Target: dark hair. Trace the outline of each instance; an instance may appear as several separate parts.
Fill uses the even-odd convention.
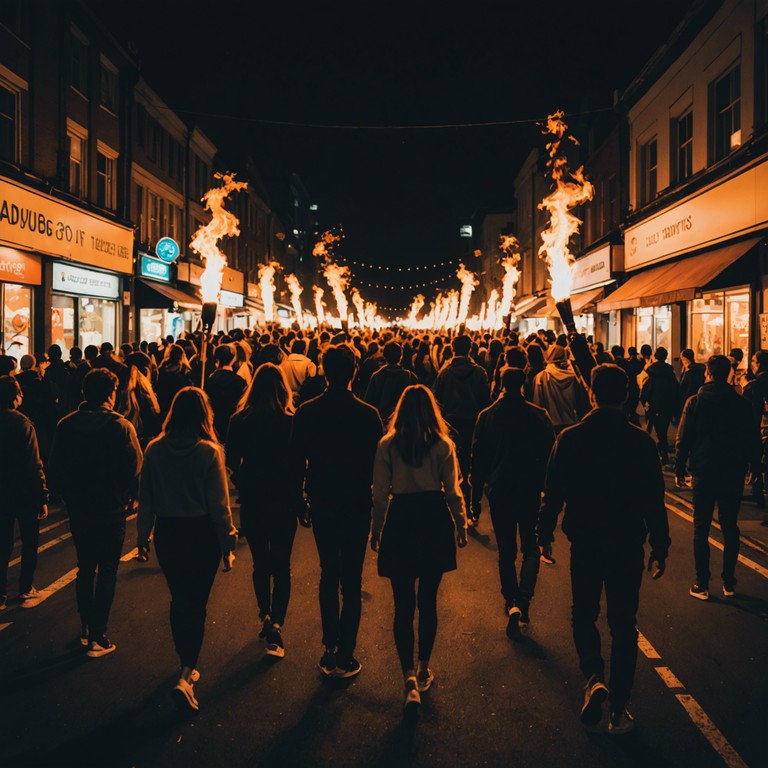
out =
[[[8,375],[0,376],[0,409],[7,410],[11,410],[14,406],[15,401],[21,391],[20,387],[15,377]]]
[[[690,348],[684,348],[680,353],[680,358],[685,359],[692,363],[694,362],[695,358],[694,351]]]
[[[605,363],[597,366],[591,371],[591,390],[598,405],[615,406],[621,406],[628,397],[628,377],[624,369],[614,363]]]
[[[291,347],[291,352],[297,354],[304,354],[306,350],[306,341],[302,338],[297,338],[292,342]]]
[[[629,346],[627,350],[628,355],[633,356],[637,356],[638,352],[637,353],[637,348],[634,346]]]
[[[652,347],[648,344],[643,344],[640,349],[640,354],[644,357],[650,357],[653,352]]]
[[[208,396],[202,389],[192,386],[187,386],[179,390],[174,397],[168,414],[163,425],[160,437],[171,435],[188,435],[219,444],[213,425],[213,413]]]
[[[668,356],[668,352],[666,348],[662,346],[658,346],[654,353],[655,359],[662,362],[666,360]]]
[[[355,373],[356,367],[356,359],[353,351],[344,345],[339,346],[332,346],[325,350],[322,357],[322,366],[324,375],[329,384],[340,385],[347,385],[352,379]]]
[[[419,467],[433,445],[441,439],[450,441],[449,429],[443,418],[439,407],[431,390],[420,384],[407,386],[401,395],[390,421],[389,434],[394,434],[393,441],[407,466]]]
[[[507,392],[514,393],[519,393],[526,381],[527,377],[525,371],[521,368],[517,367],[507,366],[501,370],[501,381],[503,389]]]
[[[619,357],[624,357],[624,348],[620,345],[613,345],[611,348],[611,353],[614,358]]]
[[[764,350],[759,350],[754,353],[754,358],[757,363],[760,370],[768,369],[768,351]]]
[[[87,373],[82,382],[82,393],[85,401],[92,405],[103,405],[117,389],[119,382],[117,377],[111,370],[104,368],[94,368]]]
[[[541,371],[546,367],[546,363],[542,347],[536,343],[531,343],[527,350],[527,355],[529,363],[534,373]]]
[[[707,360],[706,367],[711,377],[715,382],[726,383],[731,372],[731,361],[725,355],[713,355]]]
[[[59,344],[52,344],[48,349],[48,356],[51,361],[60,361],[62,358],[62,350]]]
[[[740,348],[732,348],[730,351],[729,356],[733,358],[735,361],[740,362],[744,356],[744,351]]]
[[[452,341],[451,346],[453,351],[456,356],[468,356],[472,345],[472,340],[468,335],[464,334],[455,337]]]
[[[264,363],[257,368],[238,405],[237,412],[248,410],[253,413],[273,412],[286,414],[292,412],[292,394],[285,379],[283,371],[280,367],[272,363]]]
[[[84,352],[84,356],[86,360],[90,361],[98,357],[99,351],[97,347],[92,344],[90,344],[85,347]]]
[[[72,346],[69,351],[69,360],[73,362],[77,361],[81,361],[83,358],[83,353],[81,349],[76,346]]]
[[[383,356],[389,364],[394,365],[400,361],[402,357],[402,347],[398,342],[392,341],[385,344],[383,351]]]
[[[505,353],[505,361],[507,366],[516,368],[525,369],[529,363],[526,351],[519,347],[512,347],[514,348],[507,349]]]
[[[236,359],[236,351],[231,343],[225,343],[219,345],[214,352],[214,360],[217,365],[225,366],[230,364]]]
[[[0,375],[11,374],[15,370],[17,363],[16,358],[12,356],[8,355],[0,354]]]

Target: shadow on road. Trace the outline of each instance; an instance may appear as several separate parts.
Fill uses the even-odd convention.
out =
[[[38,661],[32,666],[17,670],[10,674],[0,678],[0,690],[4,694],[14,693],[50,682],[55,678],[73,669],[91,661],[86,655],[83,648],[78,644],[76,648],[61,655],[44,661]]]
[[[468,533],[469,537],[476,541],[490,551],[498,551],[495,542],[489,534],[480,534],[475,527],[468,527]]]
[[[588,732],[588,737],[590,741],[601,749],[608,764],[628,764],[644,768],[651,766],[658,768],[664,768],[674,764],[667,760],[651,745],[644,739],[642,731],[638,729],[631,733],[619,736],[609,734],[607,731],[599,732]]]

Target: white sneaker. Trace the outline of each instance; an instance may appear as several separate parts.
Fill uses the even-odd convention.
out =
[[[625,707],[617,711],[611,711],[609,721],[608,729],[609,733],[616,735],[621,735],[633,731],[635,727],[634,718]]]
[[[408,677],[405,682],[405,690],[404,713],[410,713],[415,711],[421,705],[421,700],[416,677]]]
[[[192,683],[180,678],[173,690],[172,695],[178,709],[183,712],[199,711],[199,704],[195,696]],[[194,672],[192,678],[194,677]]]

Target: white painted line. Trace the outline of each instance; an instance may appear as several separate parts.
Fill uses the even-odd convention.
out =
[[[2,631],[6,629],[12,625],[12,622],[7,622],[9,623],[4,623],[0,624],[0,631]]]
[[[51,524],[44,527],[40,529],[39,533],[42,534],[47,532],[59,526],[69,522],[68,517]]]
[[[70,533],[66,533],[59,537],[51,540],[42,545],[38,549],[38,554],[46,550],[51,548],[57,544],[67,539],[71,538],[72,534]],[[21,557],[18,557],[9,562],[9,567],[15,566],[21,562]]]
[[[655,667],[655,669],[665,683],[670,688],[677,688],[684,689],[685,687],[682,683],[668,667],[661,666]]]
[[[738,554],[738,561],[756,572],[768,580],[768,570],[762,566],[741,554]],[[681,517],[692,523],[694,518],[688,514],[667,501],[666,506]],[[713,546],[722,551],[724,550],[724,545],[709,536],[708,540]]]
[[[138,549],[139,548],[135,547],[120,558],[121,562],[125,562],[134,559],[138,553]]]
[[[79,568],[74,568],[68,572],[63,576],[45,588],[38,591],[38,596],[33,599],[28,600],[21,604],[21,608],[34,608],[49,598],[59,590],[75,580]]]
[[[655,649],[643,634],[638,631],[638,647],[648,659],[660,659],[661,657],[659,653]]]
[[[687,694],[675,694],[678,700],[686,710],[693,723],[697,726],[729,768],[748,768],[746,764],[698,704],[693,697]]]

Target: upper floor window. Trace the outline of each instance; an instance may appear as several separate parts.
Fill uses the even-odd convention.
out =
[[[70,38],[70,81],[72,86],[82,94],[87,97],[88,93],[88,41],[83,37],[79,31],[73,28]]]
[[[13,163],[18,162],[18,94],[0,82],[0,159]]]
[[[69,147],[69,192],[84,198],[87,194],[88,163],[88,138],[87,131],[68,119],[67,136]]]
[[[111,210],[116,209],[116,167],[118,154],[100,142],[97,147],[96,166],[96,202],[100,207]]]
[[[29,5],[28,0],[2,0],[0,3],[0,23],[21,39],[27,41],[29,37]]]
[[[115,67],[106,59],[103,56],[101,60],[100,77],[100,104],[114,114],[118,114],[118,73]]]
[[[618,181],[615,174],[609,177],[607,181],[603,183],[603,188],[604,220],[605,224],[604,228],[605,232],[611,231],[619,225],[619,219],[620,215],[619,208]]]
[[[195,155],[193,169],[193,188],[192,192],[193,196],[196,200],[201,200],[203,196],[210,188],[210,168],[202,159]]]
[[[758,28],[757,44],[758,63],[756,83],[756,115],[759,121],[763,126],[768,124],[768,15],[761,22]]]
[[[672,121],[672,134],[671,138],[672,154],[671,176],[674,183],[680,183],[691,177],[693,170],[693,114],[690,110],[678,118]]]
[[[644,205],[649,203],[655,199],[657,192],[658,150],[656,137],[640,146],[640,204]]]
[[[710,84],[709,91],[710,127],[710,162],[715,162],[727,156],[730,152],[741,144],[741,121],[740,108],[741,104],[740,79],[740,65],[737,65],[717,80]]]

